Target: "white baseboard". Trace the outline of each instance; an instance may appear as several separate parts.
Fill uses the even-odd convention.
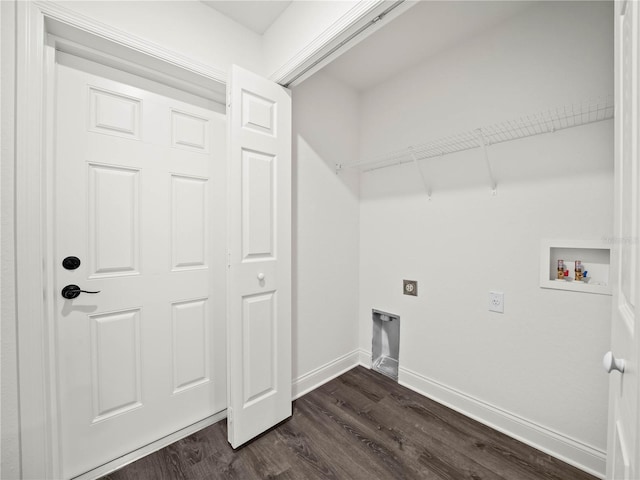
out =
[[[113,472],[143,457],[159,450],[206,427],[218,422],[227,416],[226,409],[207,418],[166,436],[143,447],[83,474],[76,477],[72,480],[94,480]]]
[[[399,372],[399,383],[404,386],[494,429],[563,461],[595,476],[604,479],[606,468],[606,453],[594,447],[588,445],[483,401],[449,387],[401,366]]]
[[[294,400],[298,398],[353,368],[359,364],[359,351],[355,350],[346,354],[299,377],[292,382],[292,395]]]
[[[372,359],[372,355],[371,351],[368,351],[363,349],[359,349],[358,351],[359,357],[359,364],[364,367],[368,369],[371,369]]]

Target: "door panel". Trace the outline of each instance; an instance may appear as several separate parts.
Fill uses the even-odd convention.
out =
[[[208,381],[210,376],[210,363],[209,354],[210,350],[209,339],[209,326],[207,310],[207,299],[199,299],[191,301],[172,303],[172,319],[174,394],[196,386]]]
[[[207,226],[207,179],[175,175],[171,175],[171,197],[172,213],[171,217],[172,259],[172,266],[173,270],[184,269],[205,268],[207,264],[207,247],[208,243]]]
[[[89,92],[90,113],[89,122],[89,127],[90,131],[119,136],[139,140],[140,124],[140,113],[141,99],[121,95],[115,92],[103,90],[94,87],[90,87]]]
[[[637,2],[616,2],[616,98],[615,207],[614,244],[612,250],[612,259],[617,271],[613,287],[612,338],[612,353],[625,362],[624,372],[612,371],[610,381],[609,435],[608,447],[607,479],[630,480],[640,477],[640,400],[638,372],[639,365],[640,337],[638,330],[640,310],[637,304],[638,280],[640,273],[640,259],[638,255],[639,229],[639,193],[640,174],[638,165],[639,143],[639,84],[638,67],[640,10]]]
[[[89,259],[91,267],[90,276],[94,278],[100,276],[111,276],[121,274],[139,274],[140,240],[140,229],[139,212],[140,208],[139,193],[140,174],[138,170],[89,163]],[[112,192],[120,193],[115,197]]]
[[[226,301],[226,118],[222,115],[173,98],[58,63],[57,67],[57,91],[55,185],[55,292],[72,283],[97,294],[82,293],[71,301],[56,295],[56,318],[62,460],[65,479],[76,476],[219,412],[226,407],[225,331]],[[81,264],[77,270],[65,270],[60,263],[69,254],[80,258]]]
[[[274,243],[276,232],[273,222],[277,217],[277,200],[274,196],[276,189],[274,183],[277,175],[276,168],[277,160],[275,156],[251,151],[242,150],[242,177],[243,207],[242,244],[244,260],[257,259],[275,259]]]
[[[243,297],[243,327],[244,379],[244,407],[248,406],[277,391],[276,376],[275,368],[278,360],[275,356],[277,351],[275,315],[277,311],[276,305],[275,292],[266,293]]]
[[[613,467],[611,479],[631,479],[631,468],[629,456],[629,451],[625,443],[624,434],[624,427],[617,421],[615,425],[615,430],[612,465]]]
[[[141,382],[140,309],[130,310],[89,316],[91,335],[91,348],[92,386],[94,406],[94,423],[135,408],[141,406]]]
[[[229,242],[228,391],[228,439],[235,448],[291,415],[291,101],[287,90],[234,65],[229,84],[231,88],[229,114]]]
[[[177,148],[185,149],[203,153],[209,153],[209,135],[207,134],[209,121],[205,118],[199,117],[183,112],[172,110],[171,114],[172,118],[172,145]]]

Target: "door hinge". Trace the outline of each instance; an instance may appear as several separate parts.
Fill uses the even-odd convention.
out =
[[[229,252],[231,251],[227,252],[227,267],[230,268],[231,266],[231,252]]]

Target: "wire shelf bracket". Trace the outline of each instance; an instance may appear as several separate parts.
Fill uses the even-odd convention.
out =
[[[431,189],[427,181],[423,171],[414,152],[413,146],[408,148],[409,153],[422,181],[424,187],[429,201],[431,199]]]
[[[613,94],[590,101],[553,108],[537,113],[524,116],[514,120],[510,120],[444,137],[378,156],[369,160],[347,164],[336,164],[336,174],[345,169],[356,169],[364,173],[412,162],[418,170],[427,195],[431,198],[432,190],[420,166],[420,161],[478,148],[482,151],[488,174],[492,196],[497,194],[497,184],[489,157],[488,147],[497,144],[580,126],[611,119],[614,117],[614,107]]]
[[[491,165],[488,154],[487,147],[487,143],[484,137],[483,133],[481,129],[477,129],[476,132],[480,145],[482,149],[485,162],[487,169],[488,175],[490,182],[491,193],[494,197],[497,193],[497,184],[494,176],[492,170]]]

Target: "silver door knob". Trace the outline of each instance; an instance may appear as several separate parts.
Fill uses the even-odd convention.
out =
[[[258,273],[257,278],[260,281],[264,280],[265,276],[264,273]]]
[[[604,355],[603,360],[603,365],[608,374],[613,370],[616,370],[623,374],[625,370],[625,361],[622,359],[616,359],[612,352],[610,351]]]

